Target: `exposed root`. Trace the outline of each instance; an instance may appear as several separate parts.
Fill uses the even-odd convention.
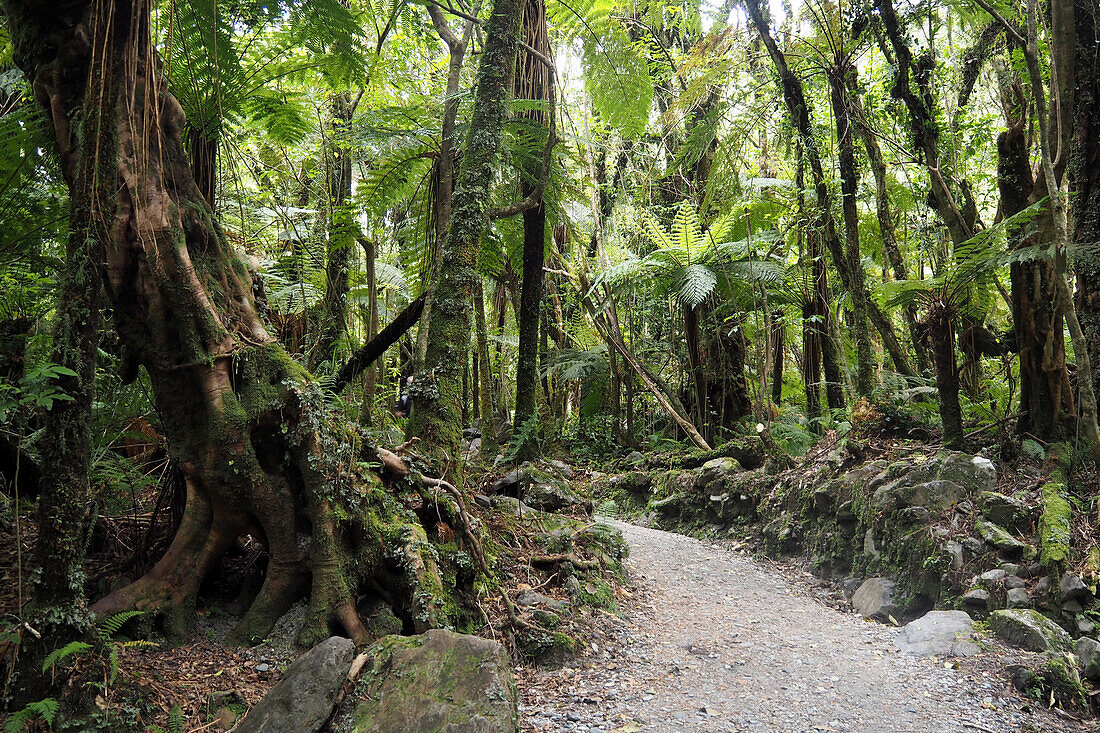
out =
[[[458,514],[461,520],[465,538],[469,544],[471,553],[477,562],[481,571],[486,578],[492,577],[481,545],[473,531],[470,517],[466,511],[463,497],[461,491],[456,487],[443,479],[428,477],[422,477],[422,481],[427,485],[442,489],[452,496],[457,506]],[[499,595],[502,600],[511,624],[520,629],[548,634],[552,633],[537,624],[533,624],[520,618],[517,614],[514,603],[503,588],[499,588]]]

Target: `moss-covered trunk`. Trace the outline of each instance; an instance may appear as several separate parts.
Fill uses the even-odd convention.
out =
[[[103,614],[136,607],[162,613],[169,633],[179,636],[187,629],[199,587],[212,562],[243,532],[263,539],[270,557],[264,584],[235,631],[236,641],[262,638],[285,609],[310,589],[310,610],[302,641],[324,637],[337,624],[358,640],[366,635],[354,611],[359,582],[370,576],[389,595],[412,628],[434,624],[442,587],[418,517],[399,503],[361,463],[375,455],[342,422],[329,417],[320,391],[267,330],[258,313],[247,268],[229,244],[195,182],[180,133],[185,124],[181,107],[168,92],[150,39],[150,0],[143,0],[124,11],[132,27],[118,53],[121,72],[116,99],[117,154],[99,150],[117,204],[104,247],[108,298],[120,338],[148,373],[172,458],[183,474],[188,499],[182,522],[166,554],[144,577],[98,601],[91,610]],[[89,1],[68,3],[69,14],[39,0],[6,0],[16,57],[48,114],[71,190],[79,190],[73,132],[98,107],[98,79],[70,73],[91,59],[89,24],[100,5]]]
[[[1073,207],[1073,243],[1084,251],[1076,257],[1078,290],[1076,300],[1082,328],[1088,341],[1091,364],[1100,364],[1100,16],[1100,11],[1092,0],[1076,0],[1074,7],[1076,38],[1075,70],[1076,78],[1073,111],[1073,141],[1068,170]],[[1100,368],[1094,372],[1094,389],[1100,393]]]
[[[518,43],[520,0],[495,0],[491,16],[486,28],[486,43],[479,66],[477,87],[466,147],[454,196],[450,226],[443,252],[441,273],[435,288],[425,361],[417,377],[413,411],[409,425],[409,434],[421,438],[422,445],[433,458],[444,463],[456,463],[462,428],[460,423],[461,365],[469,349],[472,298],[479,278],[477,264],[482,231],[487,224],[491,190],[499,154],[503,124],[507,117],[510,86]]]
[[[347,319],[347,297],[349,290],[349,264],[356,240],[355,212],[350,205],[352,189],[352,152],[347,135],[358,99],[345,92],[333,95],[330,105],[331,127],[325,148],[327,237],[326,242],[326,285],[323,303],[323,314],[318,341],[313,352],[311,362],[315,368],[332,360],[335,354],[336,344],[346,331]]]

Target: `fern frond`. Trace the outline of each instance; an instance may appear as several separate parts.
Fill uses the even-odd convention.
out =
[[[73,641],[49,653],[43,661],[42,670],[44,674],[55,665],[74,655],[82,653],[93,648],[93,645],[82,641]]]
[[[126,623],[132,619],[143,616],[147,612],[140,610],[129,610],[114,614],[101,620],[97,624],[97,630],[100,638],[106,641],[111,639]]]

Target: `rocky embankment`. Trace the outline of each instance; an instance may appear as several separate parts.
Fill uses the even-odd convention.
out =
[[[654,459],[622,474],[598,477],[592,488],[597,502],[631,508],[643,523],[699,536],[748,539],[756,549],[776,558],[804,558],[815,575],[836,581],[862,616],[893,625],[914,621],[933,609],[954,609],[982,622],[1007,641],[1046,655],[1031,669],[1012,672],[1017,686],[1027,694],[1072,710],[1087,710],[1090,682],[1099,679],[1096,584],[1100,566],[1100,553],[1095,546],[1075,546],[1073,537],[1092,537],[1086,517],[1073,515],[1074,496],[1056,471],[1045,476],[1039,466],[1000,470],[988,457],[948,451],[929,452],[908,448],[851,451],[838,446],[821,450],[792,468],[767,459],[761,444],[750,441],[678,460]],[[1023,635],[1018,628],[1042,626],[1044,631]]]

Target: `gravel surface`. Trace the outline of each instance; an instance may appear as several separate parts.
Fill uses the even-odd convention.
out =
[[[896,630],[825,606],[814,600],[805,585],[740,553],[682,536],[607,520],[621,529],[632,550],[628,565],[637,590],[618,618],[608,616],[594,629],[585,653],[560,670],[519,670],[522,727],[527,731],[576,731],[633,733],[637,731],[892,731],[964,731],[1081,731],[1097,729],[1031,705],[1013,692],[1003,672],[1003,656],[1012,654],[997,644],[954,669],[950,663],[900,654],[893,641]]]

